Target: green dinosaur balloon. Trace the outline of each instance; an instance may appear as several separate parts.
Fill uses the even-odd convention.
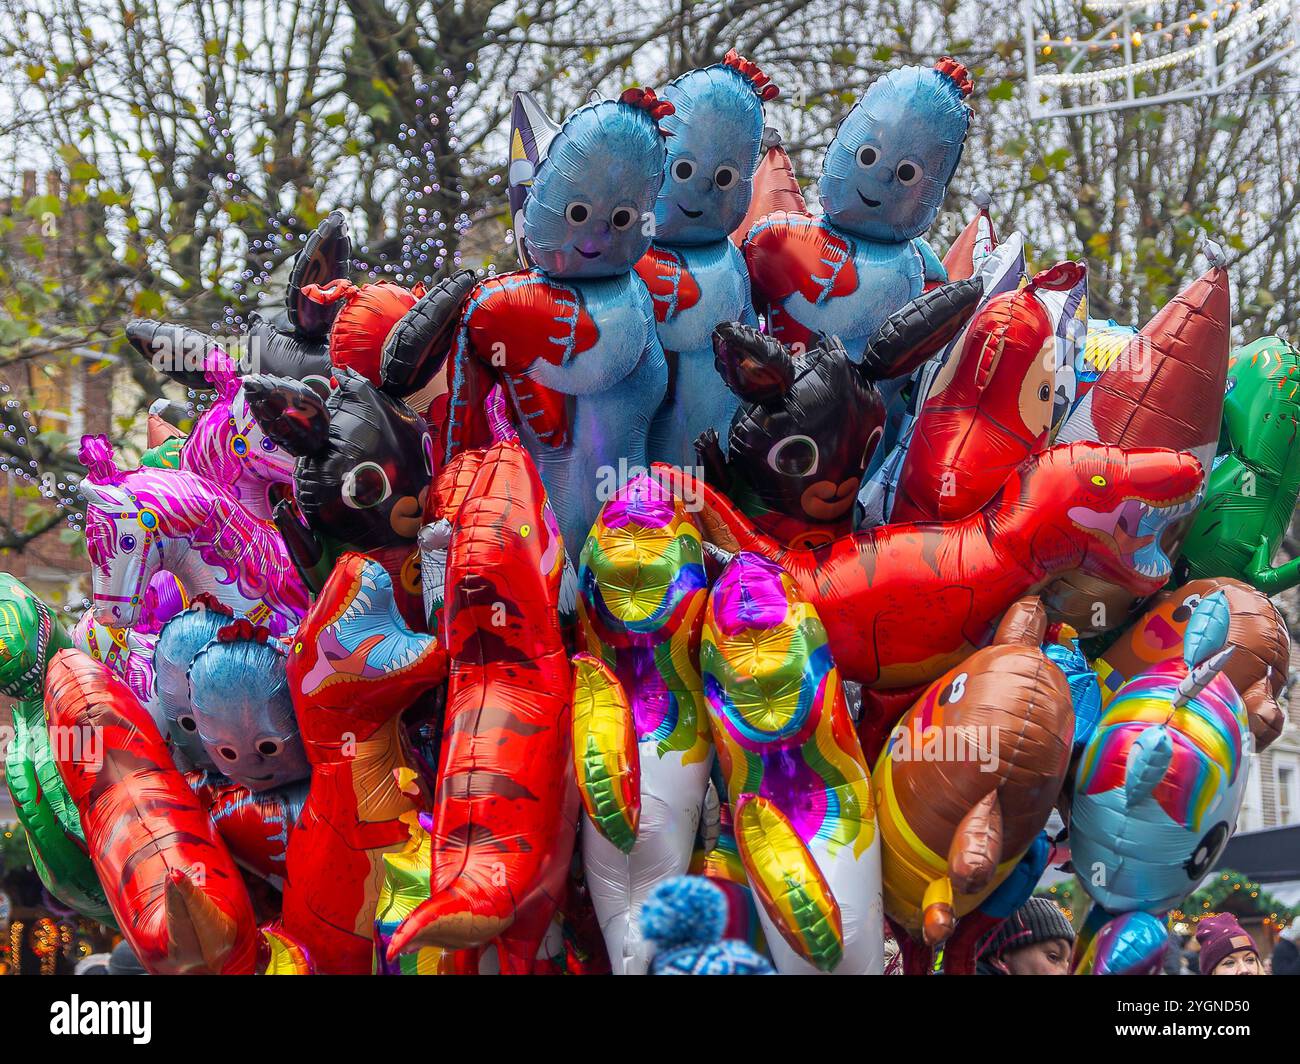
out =
[[[1219,451],[1208,480],[1206,498],[1185,541],[1180,566],[1185,578],[1231,577],[1250,584],[1270,596],[1300,584],[1300,558],[1274,568],[1271,561],[1291,519],[1300,491],[1300,354],[1280,337],[1265,337],[1235,351],[1230,359]]]
[[[6,778],[17,814],[25,829],[36,870],[50,893],[84,915],[112,926],[113,917],[87,851],[78,812],[62,780],[51,748],[44,710],[44,681],[48,663],[57,651],[72,646],[67,634],[53,613],[26,586],[8,574],[0,573],[0,692],[13,700],[14,735],[6,753]]]

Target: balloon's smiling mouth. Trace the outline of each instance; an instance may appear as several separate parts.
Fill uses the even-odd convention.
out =
[[[704,212],[701,210],[691,210],[683,206],[679,203],[678,205],[683,214],[689,218],[694,219],[701,217]]]
[[[581,248],[577,248],[578,253],[586,259],[595,259],[601,256],[601,251],[586,252]]]
[[[876,208],[881,205],[881,201],[868,198],[862,194],[860,190],[857,193],[862,202],[867,206],[871,208]]]

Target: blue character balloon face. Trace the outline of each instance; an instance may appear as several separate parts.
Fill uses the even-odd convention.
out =
[[[676,110],[661,123],[668,136],[666,175],[655,206],[655,242],[667,246],[700,245],[724,239],[743,221],[752,197],[754,175],[759,161],[763,129],[763,108],[752,82],[730,66],[719,64],[688,72],[667,85],[663,94]]]
[[[175,750],[195,768],[214,768],[198,736],[198,725],[191,702],[188,672],[193,659],[203,647],[216,638],[217,631],[232,622],[229,614],[199,604],[192,606],[169,620],[160,631],[154,652],[155,690],[158,701],[167,722],[168,735]]]
[[[934,222],[962,152],[971,114],[963,99],[969,90],[964,69],[947,59],[945,70],[916,67],[899,68],[876,80],[844,119],[826,153],[819,190],[825,216],[835,227],[871,240],[897,243],[921,236]]]
[[[200,650],[190,668],[189,681],[198,734],[209,759],[229,778],[255,792],[273,789],[309,777],[310,769],[293,708],[285,671],[286,656],[281,647],[246,639],[227,642],[220,637]]]
[[[666,154],[663,139],[648,111],[621,102],[603,101],[581,108],[568,118],[555,136],[539,166],[524,206],[524,238],[531,258],[545,274],[564,279],[611,277],[628,273],[649,248],[652,227],[647,224],[662,182]]]

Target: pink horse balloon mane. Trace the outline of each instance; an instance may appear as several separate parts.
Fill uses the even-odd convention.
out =
[[[237,364],[220,348],[214,345],[205,355],[204,376],[217,390],[217,400],[197,421],[180,452],[180,468],[199,474],[238,499],[257,518],[270,521],[273,503],[270,491],[275,484],[292,486],[296,458],[268,438],[253,416],[245,398]]]
[[[83,436],[78,456],[88,472],[78,487],[87,504],[86,535],[92,570],[94,619],[110,627],[132,627],[139,621],[149,581],[162,569],[174,573],[190,597],[206,591],[235,612],[280,634],[295,627],[308,605],[307,593],[274,525],[253,515],[240,501],[195,472],[144,467],[128,472],[118,468],[111,443],[103,436]]]

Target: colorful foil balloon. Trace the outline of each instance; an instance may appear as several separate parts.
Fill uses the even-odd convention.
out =
[[[501,973],[530,973],[566,888],[578,814],[570,751],[572,675],[557,617],[565,547],[536,469],[521,444],[508,441],[465,455],[442,471],[439,498],[448,498],[464,467],[477,467],[464,499],[438,514],[452,525],[446,577],[445,643],[450,664],[433,824],[431,896],[403,921],[388,946],[388,959],[429,945],[478,951],[494,943]]]
[[[651,426],[648,452],[652,459],[685,466],[693,461],[695,438],[709,428],[724,439],[739,401],[714,370],[711,334],[721,321],[757,325],[744,256],[728,237],[748,212],[763,134],[763,102],[777,97],[778,90],[755,64],[733,51],[728,52],[723,62],[685,73],[666,85],[662,97],[676,109],[662,121],[668,147],[665,177],[654,208],[654,243],[635,268],[652,296],[658,335],[669,363],[669,388]]]
[[[239,621],[218,629],[215,638],[196,653],[189,666],[190,700],[198,737],[210,762],[230,780],[257,794],[306,779],[311,774],[295,715],[285,670],[288,648],[264,629]]]
[[[1176,906],[1215,864],[1235,829],[1254,751],[1244,706],[1224,668],[1225,660],[1236,653],[1229,647],[1199,661],[1188,643],[1183,656],[1157,662],[1121,686],[1108,704],[1076,771],[1070,821],[1071,859],[1085,890],[1107,914],[1142,910],[1158,915]]]
[[[868,464],[866,477],[859,493],[855,527],[861,530],[890,522],[899,481],[917,419],[933,384],[959,341],[953,340],[943,351],[919,365],[887,403],[887,418],[881,444]],[[1016,290],[1025,282],[1024,242],[1020,234],[1014,233],[983,259],[975,275],[982,290],[975,312],[998,296]]]
[[[207,592],[236,612],[279,633],[293,627],[306,609],[307,594],[273,525],[259,520],[227,492],[192,472],[143,468],[127,472],[117,467],[112,446],[105,436],[83,436],[78,456],[88,472],[77,486],[86,503],[86,546],[91,560],[95,619],[110,627],[131,627],[139,620],[147,586],[159,569],[174,573],[190,596]]]
[[[916,419],[890,517],[892,522],[951,520],[967,516],[985,504],[1024,458],[1046,447],[1052,420],[1057,363],[1054,323],[1037,293],[1072,289],[1085,274],[1082,264],[1062,263],[1034,276],[1023,288],[995,296],[980,308],[947,358]]]
[[[276,510],[276,522],[301,572],[315,590],[324,584],[338,555],[346,551],[364,552],[382,562],[393,581],[404,616],[412,624],[423,626],[416,539],[433,471],[433,442],[423,418],[395,396],[405,390],[398,382],[380,389],[350,369],[338,369],[333,376],[336,386],[324,400],[308,387],[292,380],[259,375],[246,378],[244,388],[254,414],[270,438],[299,458],[294,477],[296,512],[285,505]]]
[[[46,710],[51,732],[65,740],[56,755],[60,774],[78,808],[93,863],[117,922],[134,955],[151,974],[252,974],[257,954],[257,928],[248,893],[239,870],[204,809],[172,763],[166,744],[149,716],[120,679],[78,650],[66,649],[54,656],[47,679]]]
[[[401,714],[446,677],[446,654],[431,637],[410,632],[396,609],[390,577],[379,563],[356,554],[344,555],[295,635],[286,670],[296,716],[312,772],[309,794],[288,845],[282,926],[307,950],[317,971],[326,974],[365,974],[370,971],[375,914],[386,854],[400,852],[409,843],[410,825],[403,817],[428,808],[403,740]]]
[[[399,852],[383,854],[384,879],[378,895],[375,919],[375,946],[372,974],[397,975],[474,974],[478,969],[466,967],[455,952],[432,946],[399,955],[391,962],[387,955],[393,934],[407,916],[430,896],[432,818],[426,814],[407,813],[403,816],[411,830],[407,846]]]
[[[337,279],[324,285],[308,284],[302,291],[307,300],[322,306],[339,305],[330,328],[329,340],[330,360],[335,369],[346,368],[360,375],[378,388],[383,383],[380,372],[382,351],[389,334],[426,292],[421,284],[412,291],[388,281],[358,286],[345,279]]]
[[[815,550],[787,550],[763,535],[720,493],[677,470],[655,466],[655,477],[702,504],[699,517],[706,539],[729,552],[754,551],[776,562],[793,578],[825,625],[832,654],[844,677],[874,688],[901,688],[932,681],[988,642],[998,619],[1013,602],[1055,574],[1080,567],[1121,582],[1138,594],[1152,594],[1168,579],[1169,565],[1155,546],[1154,554],[1164,565],[1145,563],[1147,547],[1119,541],[1114,533],[1121,521],[1146,520],[1155,524],[1193,497],[1201,478],[1201,465],[1192,456],[1156,449],[1127,451],[1095,443],[1054,447],[1026,461],[983,509],[959,522],[887,526],[843,537]]]
[[[632,472],[645,469],[649,425],[665,394],[669,372],[657,333],[653,300],[633,269],[650,247],[649,229],[641,221],[652,214],[663,179],[667,153],[658,123],[673,111],[650,90],[628,89],[620,100],[592,103],[573,113],[557,131],[528,117],[540,109],[516,105],[511,142],[525,154],[511,159],[511,196],[524,187],[521,230],[531,268],[486,279],[475,288],[464,311],[454,353],[446,456],[489,445],[492,435],[483,404],[493,385],[500,382],[509,401],[511,416],[546,486],[565,541],[575,553],[580,551],[601,505]]]
[[[1209,475],[1205,500],[1195,516],[1184,544],[1179,572],[1194,578],[1225,576],[1246,582],[1271,596],[1300,584],[1300,559],[1273,566],[1273,558],[1286,532],[1300,492],[1300,398],[1300,354],[1281,337],[1266,337],[1235,351],[1229,361],[1218,456]]]
[[[738,226],[732,231],[730,238],[737,247],[743,249],[744,241],[755,225],[765,216],[778,212],[805,215],[809,213],[790,159],[783,146],[780,131],[771,127],[765,127],[761,141],[762,153],[753,181],[753,188],[748,211]]]
[[[1098,379],[1060,429],[1057,442],[1092,440],[1124,447],[1167,447],[1194,454],[1208,474],[1217,445],[1227,371],[1231,305],[1228,276],[1220,249],[1209,244],[1210,270],[1162,308]],[[1130,618],[1143,597],[1133,587],[1074,572],[1057,579],[1044,591],[1044,600],[1054,617],[1070,624],[1084,636],[1118,628]],[[1178,514],[1155,521],[1150,514],[1136,514],[1118,526],[1126,542],[1143,543],[1138,563],[1144,570],[1164,566],[1158,555],[1176,557],[1196,505],[1193,499]]]
[[[845,974],[879,973],[883,966],[880,853],[870,775],[845,702],[840,679],[815,607],[802,597],[795,582],[774,563],[756,554],[742,553],[731,560],[710,592],[700,655],[710,722],[734,812],[734,826],[740,854],[759,905],[766,938],[778,970],[784,974],[826,972]]]
[[[640,907],[656,883],[688,870],[713,757],[697,655],[707,590],[700,530],[682,502],[646,475],[626,484],[603,508],[580,559],[578,611],[582,642],[590,656],[576,659],[574,718],[574,756],[579,791],[586,811],[582,827],[583,868],[615,974],[645,974],[650,956],[640,934]]]
[[[188,673],[191,663],[198,652],[215,638],[220,629],[230,624],[233,614],[210,596],[201,595],[184,611],[165,624],[157,639],[154,650],[154,698],[165,723],[164,734],[169,738],[175,761],[182,770],[215,768],[198,734],[198,722],[194,711]]]
[[[827,337],[810,350],[792,350],[758,330],[728,322],[714,330],[713,345],[718,374],[743,403],[731,424],[725,455],[713,430],[704,431],[696,448],[709,479],[727,492],[759,528],[788,546],[817,547],[851,530],[853,505],[862,477],[884,430],[885,406],[877,381],[906,375],[950,341],[968,319],[980,297],[980,281],[965,281],[926,293],[890,316],[856,363],[837,340]]]
[[[204,371],[209,387],[216,386],[216,400],[198,419],[180,450],[180,468],[196,473],[234,496],[259,520],[271,520],[274,485],[290,486],[293,482],[294,458],[266,435],[251,413],[236,364],[221,348],[214,346],[205,354]]]
[[[1149,603],[1146,611],[1093,663],[1101,683],[1102,704],[1109,705],[1125,682],[1134,678],[1154,664],[1182,656],[1189,622],[1204,599],[1217,594],[1223,598],[1228,614],[1225,644],[1235,648],[1223,670],[1244,702],[1257,751],[1265,749],[1281,734],[1286,718],[1280,702],[1290,674],[1290,637],[1285,619],[1264,593],[1230,578],[1192,580],[1178,588],[1165,591]]]
[[[926,280],[946,280],[941,262],[921,237],[934,221],[962,152],[971,114],[965,100],[973,89],[964,66],[946,57],[933,68],[903,67],[878,78],[844,119],[826,152],[819,189],[823,217],[778,213],[762,219],[751,232],[744,247],[757,302],[765,308],[771,334],[784,343],[812,346],[818,334],[837,335],[855,361],[888,315],[921,293]]]
[[[1143,911],[1123,913],[1110,919],[1102,910],[1093,910],[1076,943],[1075,957],[1072,966],[1072,975],[1160,975],[1169,941],[1169,935],[1165,919]]]
[[[1047,822],[1069,769],[1074,725],[1071,691],[1063,674],[1039,648],[1047,627],[1046,613],[1035,597],[1019,600],[1007,613],[992,642],[935,681],[894,729],[873,773],[883,850],[885,912],[912,943],[904,946],[926,953],[948,940],[968,916],[1011,874]]]
[[[157,635],[143,634],[137,629],[107,627],[96,620],[93,609],[87,609],[70,632],[72,644],[120,676],[151,715],[162,732],[166,735],[167,727],[161,704],[156,697],[154,657]],[[173,574],[161,574],[169,577]]]
[[[972,191],[972,199],[977,209],[977,213],[958,235],[943,258],[944,270],[950,282],[977,276],[984,261],[997,247],[999,243],[990,213],[991,198],[985,189],[977,188]]]
[[[36,871],[51,894],[83,915],[111,924],[113,917],[88,854],[85,838],[76,805],[60,777],[47,729],[44,702],[45,683],[49,664],[54,655],[71,645],[67,634],[52,611],[27,587],[7,573],[0,573],[0,695],[12,700],[13,733],[5,748],[5,777],[16,816],[24,828]]]
[[[307,783],[303,781],[272,790],[253,791],[218,774],[204,770],[194,770],[185,774],[186,782],[198,797],[235,860],[243,868],[282,889],[286,868],[285,862],[289,839],[303,806],[307,792]]]

